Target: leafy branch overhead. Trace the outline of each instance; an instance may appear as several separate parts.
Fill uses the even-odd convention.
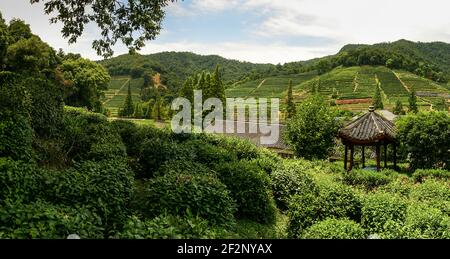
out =
[[[101,31],[100,37],[92,42],[93,47],[97,52],[97,54],[106,58],[113,55],[112,47],[120,40],[132,51],[141,49],[147,40],[154,40],[161,30],[161,24],[165,14],[164,8],[171,2],[175,2],[177,0],[30,0],[31,4],[42,2],[44,3],[44,10],[46,14],[55,14],[50,20],[51,23],[61,22],[63,25],[62,33],[63,37],[68,38],[69,43],[75,43],[83,33],[86,25],[93,22],[96,23]]]

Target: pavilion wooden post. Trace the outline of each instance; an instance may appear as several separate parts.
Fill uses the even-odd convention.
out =
[[[347,160],[348,156],[347,158],[348,151],[348,147],[345,143],[344,146],[345,144],[345,148],[344,163],[344,169],[347,170]]]
[[[365,146],[362,146],[362,168],[365,168]]]
[[[377,171],[380,171],[380,155],[381,157],[380,150],[380,145],[378,142],[376,145],[376,157]]]
[[[349,170],[350,172],[353,168],[354,164],[354,145],[351,145],[350,148],[350,165]]]
[[[384,146],[384,168],[387,168],[387,144],[385,141]]]

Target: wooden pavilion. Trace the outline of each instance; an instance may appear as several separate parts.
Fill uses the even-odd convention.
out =
[[[387,167],[387,147],[390,143],[393,147],[393,158],[394,168],[396,168],[396,156],[397,142],[395,136],[395,124],[381,115],[375,112],[374,106],[370,106],[368,112],[350,123],[339,131],[339,136],[345,146],[344,168],[349,171],[353,170],[354,162],[354,150],[355,146],[361,146],[362,150],[362,167],[365,168],[365,146],[376,146],[376,158],[377,170],[379,171],[381,167],[380,164],[381,156],[380,147],[384,146],[384,167]],[[350,150],[350,164],[348,167],[348,150]]]

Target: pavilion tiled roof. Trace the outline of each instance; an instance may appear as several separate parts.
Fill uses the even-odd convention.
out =
[[[345,141],[362,144],[366,144],[378,142],[382,140],[395,141],[395,125],[390,121],[381,115],[374,111],[373,107],[370,107],[368,112],[362,116],[355,120],[351,122],[346,126],[339,131],[339,136]]]

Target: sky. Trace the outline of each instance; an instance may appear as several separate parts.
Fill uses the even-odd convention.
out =
[[[204,55],[215,54],[227,58],[258,63],[270,63],[275,64],[303,60],[335,54],[346,44],[353,43],[369,44],[395,41],[401,39],[426,42],[439,41],[450,42],[450,1],[446,0],[283,0],[185,0],[170,4],[166,9],[166,15],[161,33],[155,41],[149,41],[139,53],[148,54],[166,51],[188,51]],[[93,60],[101,59],[91,47],[91,43],[99,32],[95,24],[87,26],[83,35],[75,44],[69,45],[61,35],[61,24],[49,24],[49,16],[44,14],[42,4],[31,5],[28,0],[0,0],[0,9],[5,19],[20,18],[30,24],[32,31],[56,49],[62,48],[67,52],[79,53]],[[115,55],[127,53],[127,49],[121,43],[114,47]]]

